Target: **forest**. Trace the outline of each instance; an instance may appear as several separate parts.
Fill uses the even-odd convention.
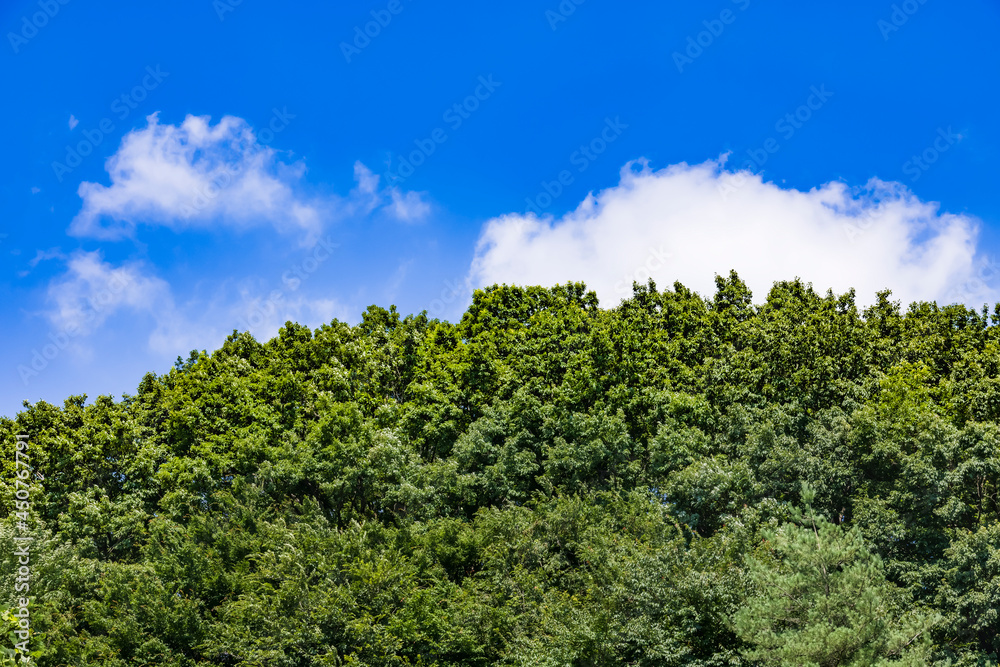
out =
[[[578,282],[548,288],[498,285],[478,290],[457,324],[372,305],[355,326],[335,320],[314,330],[290,321],[266,343],[236,331],[213,353],[194,351],[163,375],[137,373],[135,394],[25,404],[15,419],[2,419],[0,655],[5,664],[134,666],[448,666],[997,665],[1000,639],[1000,310],[923,302],[900,304],[887,289],[861,308],[854,293],[820,293],[800,279],[775,283],[767,295],[753,295],[735,272],[717,276],[715,294],[703,296],[681,285],[633,284],[632,296],[611,307]]]

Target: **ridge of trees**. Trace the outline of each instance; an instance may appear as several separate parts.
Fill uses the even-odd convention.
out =
[[[801,280],[777,282],[759,306],[735,271],[706,299],[683,286],[633,285],[633,296],[606,310],[580,282],[547,288],[498,285],[474,292],[472,305],[456,324],[371,306],[355,327],[336,321],[315,330],[289,322],[267,343],[236,331],[212,354],[194,351],[164,375],[146,374],[134,395],[27,404],[15,419],[0,419],[3,507],[14,508],[14,436],[27,434],[34,468],[32,503],[31,651],[37,665],[313,666],[490,665],[988,665],[1000,656],[1000,310],[914,302],[904,311],[887,290],[861,311],[852,292],[819,294]],[[3,623],[15,630],[15,520],[1,517]]]

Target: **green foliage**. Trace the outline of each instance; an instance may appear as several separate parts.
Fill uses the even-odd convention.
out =
[[[852,293],[820,295],[800,280],[778,282],[758,306],[739,275],[717,276],[715,296],[704,298],[684,286],[633,285],[633,296],[606,310],[581,283],[542,288],[499,285],[474,292],[472,305],[457,325],[371,306],[355,327],[336,321],[315,330],[289,322],[267,343],[234,331],[213,354],[194,351],[163,375],[146,374],[131,397],[69,397],[60,407],[40,401],[1,423],[0,499],[14,510],[15,435],[29,436],[31,461],[31,647],[37,665],[314,666],[656,665],[702,667],[733,665],[997,664],[1000,630],[1000,338],[997,318],[956,305],[913,304],[904,312],[886,291],[861,313]],[[14,629],[17,525],[11,511],[0,521],[2,633]]]
[[[901,592],[886,580],[882,560],[867,548],[858,528],[846,530],[819,515],[812,505],[816,490],[804,484],[802,494],[805,509],[792,511],[792,521],[773,531],[763,532],[770,552],[768,559],[755,559],[750,562],[751,574],[758,592],[735,616],[735,627],[740,637],[755,646],[746,655],[764,665],[803,666],[848,665],[856,667],[887,664],[927,665],[930,649],[927,633],[935,619],[917,612],[902,613]]]

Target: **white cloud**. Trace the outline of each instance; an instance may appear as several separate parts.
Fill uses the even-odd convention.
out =
[[[29,265],[33,268],[37,266],[40,262],[52,259],[66,259],[65,254],[58,248],[53,248],[44,251],[40,249],[36,251],[36,255],[33,259],[29,261]]]
[[[258,340],[264,341],[274,337],[286,322],[291,321],[315,328],[336,318],[342,321],[348,321],[351,313],[340,301],[328,298],[310,298],[303,294],[296,294],[287,290],[276,290],[251,297],[249,291],[244,291],[241,302],[228,307],[226,319],[231,325],[218,339],[217,344],[235,328],[244,331],[249,331]]]
[[[78,187],[84,205],[73,221],[70,231],[76,235],[112,238],[128,235],[139,224],[162,225],[175,229],[221,225],[241,227],[269,224],[283,230],[303,230],[309,238],[320,232],[323,215],[320,205],[298,195],[296,188],[304,173],[304,164],[282,164],[274,150],[260,144],[249,125],[240,118],[225,116],[213,127],[208,117],[187,116],[181,125],[161,125],[155,113],[147,118],[148,126],[125,135],[117,152],[106,163],[112,185],[84,182]]]
[[[241,118],[225,116],[213,126],[207,116],[187,116],[180,125],[160,124],[157,113],[147,117],[148,126],[126,134],[115,154],[106,163],[111,185],[83,182],[78,189],[84,205],[71,223],[71,234],[112,239],[130,235],[138,225],[161,225],[176,230],[222,226],[241,228],[270,224],[279,230],[302,233],[304,246],[313,243],[326,223],[341,216],[368,213],[376,207],[389,204],[390,193],[378,191],[378,178],[360,163],[355,166],[356,188],[345,198],[322,198],[303,195],[304,162],[286,163],[279,159],[279,152],[259,142],[251,126]]]
[[[394,186],[387,189],[380,189],[381,176],[374,173],[360,162],[355,162],[355,179],[358,185],[351,193],[354,206],[362,208],[366,214],[383,205],[391,216],[399,221],[407,223],[417,222],[423,219],[430,213],[431,207],[425,198],[427,193],[411,191],[403,191]]]
[[[31,193],[34,195],[40,193],[41,191],[41,189],[37,187],[33,186],[31,189]]]
[[[169,316],[158,318],[157,325],[149,336],[149,347],[155,353],[170,359],[180,354],[185,356],[192,349],[206,349],[210,351],[218,348],[233,330],[248,331],[259,341],[266,341],[277,335],[280,328],[290,321],[315,328],[336,318],[346,322],[351,313],[340,301],[326,297],[313,297],[287,289],[276,289],[255,291],[243,284],[238,295],[233,294],[231,283],[216,289],[208,303],[194,299],[180,308],[168,309]]]
[[[58,339],[64,337],[78,356],[87,357],[91,352],[84,340],[95,334],[115,315],[130,316],[129,326],[136,332],[136,338],[146,334],[150,351],[169,360],[179,354],[185,356],[192,349],[216,349],[234,329],[249,330],[259,340],[269,340],[288,320],[316,327],[335,318],[347,321],[351,313],[339,301],[327,297],[313,298],[290,287],[267,291],[245,283],[234,291],[232,282],[219,285],[207,301],[192,297],[188,302],[178,303],[169,283],[154,275],[142,262],[128,262],[117,266],[107,262],[96,252],[77,252],[68,258],[65,272],[50,282],[47,295],[48,309],[43,312]],[[44,253],[38,255],[46,260],[57,255]]]
[[[367,214],[376,208],[380,203],[381,198],[379,192],[379,186],[380,176],[375,174],[361,162],[357,161],[354,166],[354,176],[357,184],[355,188],[352,192],[351,200]]]
[[[608,307],[631,295],[631,284],[653,278],[661,289],[677,280],[709,298],[714,292],[714,276],[735,268],[754,292],[754,302],[763,302],[774,281],[801,277],[822,293],[829,287],[839,294],[854,286],[860,304],[872,303],[876,292],[887,287],[905,304],[915,299],[978,304],[997,299],[997,291],[990,283],[998,269],[977,254],[978,221],[970,216],[942,213],[937,204],[920,201],[902,185],[873,180],[861,189],[834,182],[803,192],[769,183],[750,173],[725,171],[725,157],[698,165],[678,164],[655,172],[643,161],[624,166],[619,185],[588,196],[575,210],[561,217],[509,214],[488,221],[481,235],[469,276],[476,287],[500,282],[549,285],[583,279]]]
[[[93,352],[84,340],[98,333],[108,320],[120,314],[133,317],[130,325],[138,337],[142,335],[142,318],[153,322],[148,335],[148,346],[153,352],[170,357],[185,353],[194,348],[212,347],[221,343],[225,336],[218,331],[197,326],[176,305],[170,284],[153,274],[140,262],[129,262],[116,266],[104,261],[99,252],[77,252],[66,262],[66,272],[50,281],[47,298],[50,308],[44,313],[58,337],[65,336],[70,348],[81,359],[89,360]]]
[[[394,187],[390,190],[390,194],[392,202],[391,206],[391,210],[394,216],[399,220],[403,222],[416,222],[426,217],[430,211],[430,205],[425,201],[420,193],[410,191],[405,193]]]
[[[71,113],[71,115],[68,122],[68,126],[70,130],[72,130],[79,124],[79,120],[73,115]]]
[[[160,318],[166,317],[174,308],[169,286],[165,281],[145,274],[144,267],[138,263],[128,263],[116,267],[103,260],[99,252],[78,252],[68,259],[66,272],[49,284],[47,299],[52,306],[45,314],[55,328],[72,336],[92,334],[102,326],[108,318],[123,309],[145,312]]]

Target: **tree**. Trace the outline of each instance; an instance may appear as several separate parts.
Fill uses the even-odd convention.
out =
[[[0,418],[0,605],[0,640],[21,597],[18,510],[29,514],[32,648],[37,665],[330,666],[632,665],[649,666],[933,664],[952,667],[995,664],[1000,642],[1000,305],[992,318],[961,307],[913,303],[905,312],[883,292],[876,305],[859,313],[852,293],[823,295],[801,280],[776,283],[759,306],[735,272],[717,278],[714,300],[683,286],[633,285],[633,295],[609,309],[580,283],[543,287],[494,286],[475,291],[469,310],[457,325],[372,306],[356,325],[335,321],[314,330],[289,322],[268,342],[236,331],[213,353],[196,352],[163,375],[145,374],[134,396],[31,403],[14,419]],[[27,436],[31,492],[17,474],[16,442]],[[802,479],[813,485],[800,512]]]
[[[767,665],[832,667],[836,666],[923,665],[928,663],[930,647],[927,632],[937,619],[918,610],[902,614],[903,598],[902,591],[886,580],[881,558],[869,551],[859,530],[855,528],[846,530],[821,516],[811,505],[817,492],[807,484],[803,484],[802,493],[805,509],[792,509],[793,521],[785,523],[779,530],[764,532],[770,547],[770,558],[750,559],[751,576],[759,591],[734,617],[737,635],[755,646],[747,651],[747,657]]]

